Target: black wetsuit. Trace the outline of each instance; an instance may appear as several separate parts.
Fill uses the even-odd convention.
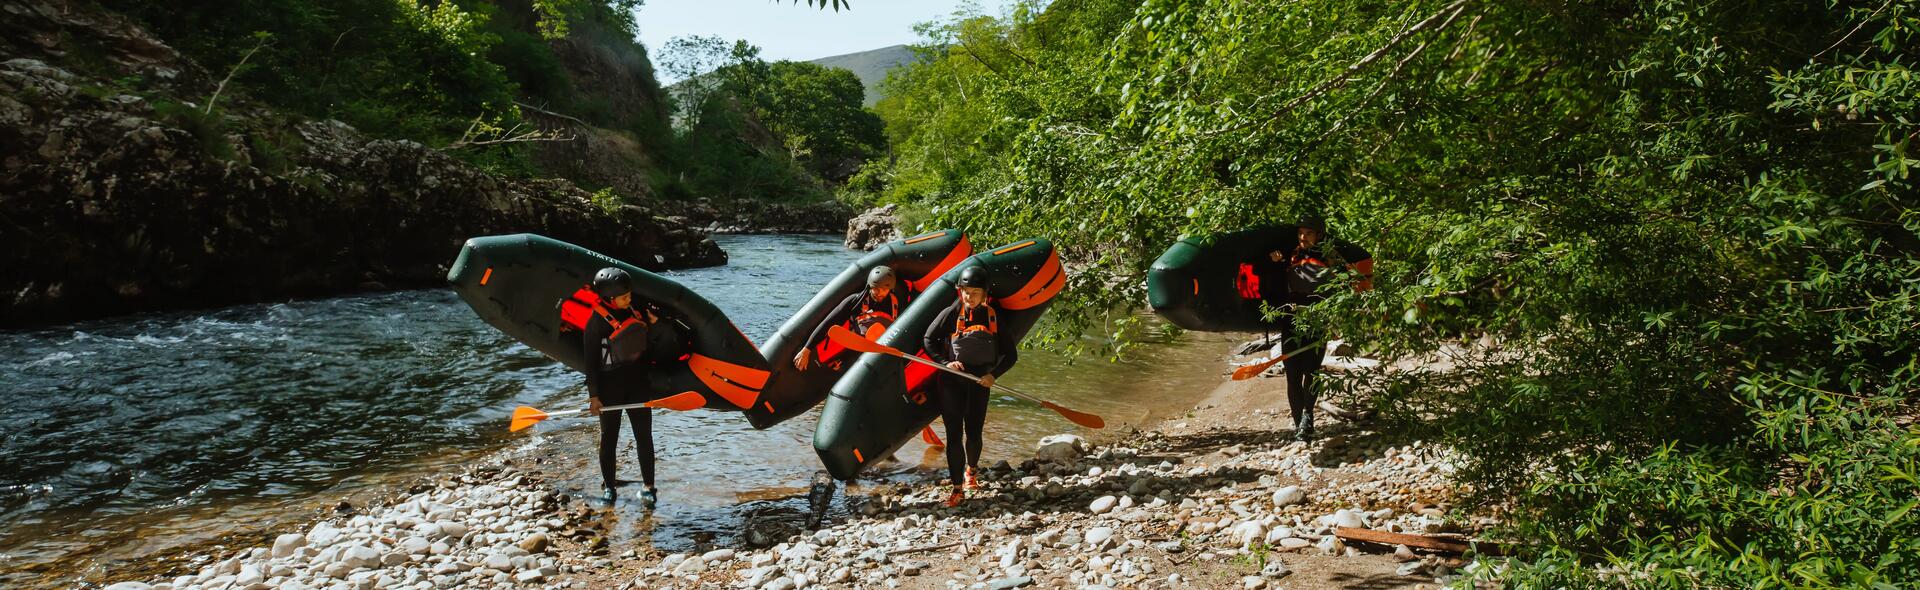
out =
[[[1317,393],[1313,386],[1325,355],[1325,333],[1295,324],[1295,311],[1324,299],[1324,295],[1316,292],[1317,283],[1309,277],[1370,259],[1370,253],[1360,247],[1326,238],[1312,248],[1301,248],[1297,238],[1297,230],[1288,228],[1249,262],[1258,278],[1262,303],[1269,307],[1285,311],[1273,324],[1282,335],[1282,343],[1276,347],[1283,353],[1305,348],[1283,360],[1291,416],[1296,429],[1311,428],[1313,411],[1317,401]],[[1273,261],[1269,255],[1273,250],[1285,254],[1280,261]]]
[[[870,296],[870,290],[864,290],[847,296],[816,328],[810,335],[802,350],[811,350],[825,339],[828,329],[833,326],[845,326],[856,333],[862,332],[859,326],[850,325]],[[900,312],[910,302],[897,291],[891,291],[885,300],[867,304],[872,311],[884,313],[888,316],[886,321],[889,325],[898,318]],[[817,362],[824,363],[833,359],[821,358]]]
[[[989,399],[989,388],[947,372],[939,372],[937,382],[941,406],[941,416],[947,432],[946,451],[950,477],[955,486],[963,485],[966,467],[977,467],[982,452],[984,421]],[[974,309],[958,322],[964,302],[957,301],[934,318],[924,335],[923,346],[930,359],[943,365],[956,359],[953,345],[957,325],[976,326],[991,325],[989,311],[996,315],[998,310],[988,303]],[[1018,358],[1016,344],[1006,334],[995,329],[993,333],[994,348],[992,358],[963,364],[963,371],[976,376],[991,374],[997,379],[1011,369]]]
[[[636,361],[609,365],[611,359],[607,339],[614,328],[597,313],[590,315],[583,330],[583,345],[595,366],[585,374],[590,398],[598,398],[605,407],[649,401],[651,395],[648,374],[650,362],[647,355]],[[631,408],[623,410],[604,411],[600,415],[599,464],[604,486],[613,488],[617,483],[616,456],[621,414],[625,413],[635,433],[637,457],[641,465],[643,480],[647,487],[653,487],[655,479],[655,458],[651,428],[651,410],[647,408]],[[632,309],[608,309],[617,322],[633,317]],[[648,329],[641,326],[633,326],[627,330]]]

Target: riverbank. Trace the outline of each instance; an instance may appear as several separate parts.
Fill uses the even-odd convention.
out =
[[[822,529],[803,528],[806,490],[796,489],[738,534],[668,551],[638,539],[614,540],[613,528],[641,526],[592,501],[576,497],[577,482],[564,482],[585,458],[550,459],[520,451],[504,453],[480,466],[376,500],[364,513],[327,519],[304,531],[282,531],[260,546],[196,557],[185,576],[144,575],[157,588],[252,587],[457,587],[493,584],[592,588],[1013,587],[1242,587],[1333,588],[1362,583],[1375,588],[1427,588],[1473,565],[1453,557],[1346,542],[1333,535],[1339,526],[1413,532],[1463,532],[1489,523],[1450,512],[1446,462],[1431,448],[1323,415],[1322,438],[1311,443],[1292,442],[1277,379],[1221,383],[1192,411],[1141,430],[1088,441],[1050,440],[1033,460],[995,464],[968,502],[953,510],[939,506],[946,487],[923,476],[852,485],[832,502]],[[553,444],[588,445],[586,430],[571,430]]]

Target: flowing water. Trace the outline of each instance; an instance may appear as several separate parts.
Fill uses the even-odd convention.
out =
[[[339,498],[456,467],[510,447],[566,460],[571,467],[560,484],[589,490],[599,477],[591,465],[593,421],[556,418],[518,435],[506,433],[507,416],[516,404],[556,409],[583,404],[579,376],[484,324],[450,290],[421,290],[180,313],[145,314],[31,331],[0,332],[0,507],[0,587],[98,583],[116,566],[233,536],[257,545],[273,532],[298,529]],[[757,432],[736,414],[701,411],[654,414],[662,505],[650,514],[625,501],[614,513],[617,534],[674,551],[727,538],[765,509],[803,511],[807,485],[819,467],[810,445],[815,413]],[[1110,427],[1186,410],[1219,381],[1226,340],[1216,336],[1177,345],[1148,345],[1123,364],[1026,351],[1006,383],[1106,417]],[[859,256],[829,236],[716,236],[732,260],[728,266],[668,273],[714,302],[756,341],[766,338],[830,278]],[[986,461],[1024,458],[1042,435],[1082,430],[1038,408],[999,397],[989,413]],[[892,479],[930,477],[945,465],[916,440],[895,455],[903,461],[885,470]],[[635,472],[630,452],[622,454],[623,468]]]

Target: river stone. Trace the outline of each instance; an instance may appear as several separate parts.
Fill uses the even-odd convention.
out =
[[[424,555],[430,552],[431,545],[426,539],[419,537],[408,537],[399,543],[401,551],[409,555]]]
[[[1275,507],[1283,507],[1304,502],[1306,498],[1304,491],[1297,486],[1285,486],[1275,491],[1272,496],[1272,501]]]
[[[1294,537],[1279,540],[1279,546],[1285,550],[1298,550],[1312,545],[1312,542],[1302,538]]]
[[[518,548],[532,554],[544,553],[550,544],[550,538],[544,533],[534,533],[521,541],[517,544]]]
[[[1331,523],[1335,526],[1351,528],[1365,528],[1365,523],[1360,514],[1352,510],[1343,509],[1336,512],[1331,518]]]
[[[468,527],[464,524],[454,521],[448,520],[435,523],[442,534],[455,539],[465,536],[468,531]]]
[[[1267,585],[1267,579],[1257,576],[1244,576],[1242,579],[1242,586],[1247,590],[1259,590],[1263,588]]]
[[[381,553],[371,548],[357,545],[350,547],[341,553],[337,563],[353,568],[371,568],[380,566],[382,557]]]
[[[1105,543],[1113,537],[1115,531],[1110,527],[1093,527],[1086,532],[1084,539],[1086,544],[1092,549],[1096,551],[1104,548]]]
[[[531,583],[543,581],[546,577],[545,573],[539,570],[526,570],[518,573],[513,579],[520,583]]]
[[[265,576],[258,566],[250,564],[242,567],[239,573],[237,574],[233,583],[239,586],[247,586],[265,581]]]
[[[298,549],[307,543],[307,538],[303,535],[295,533],[288,533],[277,536],[271,551],[272,558],[281,558],[290,556]]]
[[[735,556],[734,550],[722,548],[707,552],[700,557],[705,561],[711,563],[719,563],[732,560]]]
[[[994,580],[987,583],[986,590],[1008,590],[1031,585],[1033,581],[1032,577],[1021,576]]]
[[[1103,514],[1114,508],[1119,500],[1114,496],[1103,496],[1095,500],[1090,504],[1089,509],[1093,514]]]
[[[1264,541],[1267,531],[1263,523],[1259,521],[1247,521],[1235,526],[1229,537],[1236,543],[1244,547]]]
[[[514,569],[512,558],[500,553],[493,553],[484,558],[481,565],[490,569],[502,571],[510,571]]]
[[[1291,575],[1292,571],[1282,562],[1276,558],[1268,562],[1265,567],[1261,570],[1260,575],[1263,577],[1276,580]]]
[[[381,564],[388,567],[398,566],[407,563],[409,560],[407,552],[395,551],[386,554],[381,560]]]
[[[120,582],[107,586],[105,590],[151,590],[152,586],[142,582],[132,581]]]
[[[685,560],[673,568],[673,572],[677,574],[699,573],[705,571],[707,567],[706,561],[699,556],[695,556]]]
[[[1056,434],[1041,439],[1036,447],[1036,459],[1058,463],[1070,463],[1078,459],[1086,453],[1086,441],[1077,435],[1067,434]]]

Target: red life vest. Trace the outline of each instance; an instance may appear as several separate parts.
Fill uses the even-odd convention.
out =
[[[606,339],[608,346],[607,365],[614,366],[635,362],[646,352],[647,325],[640,318],[639,313],[630,310],[627,319],[617,319],[611,311],[596,302],[591,307],[592,311],[601,317],[613,329]],[[635,327],[639,329],[628,330]]]
[[[989,305],[984,304],[972,309],[961,302],[960,308],[955,315],[955,328],[950,340],[953,360],[957,360],[970,367],[984,366],[993,363],[998,357],[997,344],[997,312]],[[975,317],[979,309],[984,309],[986,316],[982,322]]]
[[[877,308],[868,293],[862,293],[859,310],[849,319],[848,328],[872,340],[876,340],[896,319],[899,307],[897,295],[891,292],[887,295],[885,308]]]

